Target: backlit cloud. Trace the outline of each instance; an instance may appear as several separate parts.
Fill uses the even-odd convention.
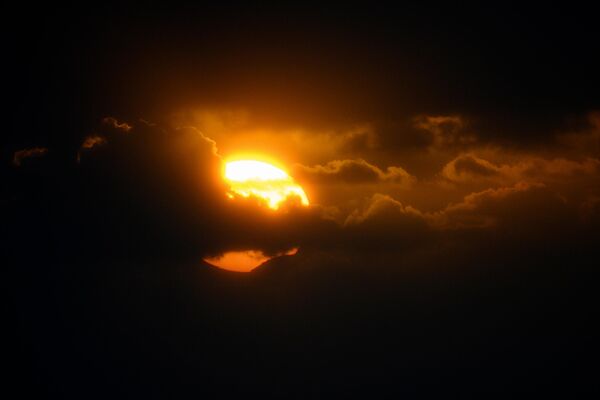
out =
[[[125,122],[120,122],[115,118],[110,116],[108,117],[103,118],[102,122],[106,125],[123,132],[128,132],[132,129],[131,125]]]

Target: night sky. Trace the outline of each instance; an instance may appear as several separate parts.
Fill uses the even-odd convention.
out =
[[[138,6],[100,4],[75,6],[2,6],[3,88],[4,119],[0,145],[0,202],[7,341],[8,388],[40,398],[227,398],[236,394],[283,398],[381,398],[384,394],[411,398],[558,394],[570,398],[598,392],[597,306],[600,223],[600,33],[592,5],[534,6],[506,3],[473,8],[435,5],[356,6],[304,2],[274,7],[247,4]],[[241,156],[272,161],[306,192],[309,206],[292,196],[271,209],[262,197],[235,194],[223,174],[225,163]],[[250,272],[223,271],[206,261],[234,252],[258,252],[267,259]]]

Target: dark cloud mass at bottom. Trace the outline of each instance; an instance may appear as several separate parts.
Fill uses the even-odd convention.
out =
[[[582,396],[599,392],[594,365],[600,354],[597,342],[598,267],[600,228],[598,61],[593,57],[598,35],[593,13],[577,7],[514,8],[508,5],[464,11],[405,6],[399,12],[330,7],[318,12],[311,6],[174,6],[159,9],[99,6],[68,12],[59,8],[7,11],[16,26],[2,25],[8,53],[6,98],[12,101],[0,147],[2,261],[7,297],[7,382],[19,393],[41,398],[154,398],[259,396],[280,398],[401,397]],[[260,152],[279,160],[306,190],[312,205],[303,207],[291,200],[274,213],[257,199],[227,198],[227,185],[221,178],[223,161],[237,151]],[[220,270],[201,260],[230,251],[254,249],[273,256],[298,247],[296,255],[275,257],[246,275]]]

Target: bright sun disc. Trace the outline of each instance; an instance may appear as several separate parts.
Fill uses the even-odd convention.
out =
[[[282,202],[286,201],[289,197],[298,197],[302,205],[308,206],[309,202],[304,190],[284,171],[270,164],[264,162],[253,160],[239,160],[226,162],[224,177],[230,187],[231,192],[244,197],[254,196],[265,200],[268,206],[276,211]]]

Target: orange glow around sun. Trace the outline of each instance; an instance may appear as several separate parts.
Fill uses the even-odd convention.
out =
[[[230,188],[230,197],[233,197],[232,193],[245,197],[254,196],[264,200],[270,209],[277,210],[282,202],[286,201],[289,197],[295,197],[299,198],[302,205],[309,206],[309,201],[303,189],[283,170],[265,162],[254,160],[237,160],[228,162],[225,165],[224,177]]]

